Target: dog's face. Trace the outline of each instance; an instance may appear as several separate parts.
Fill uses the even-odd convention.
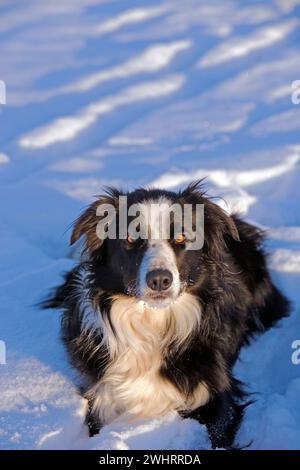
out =
[[[151,307],[164,308],[176,301],[183,292],[193,292],[203,284],[212,266],[221,259],[226,249],[226,237],[231,237],[238,241],[238,233],[233,220],[220,208],[207,199],[196,184],[190,186],[184,191],[179,193],[157,190],[145,190],[141,189],[126,194],[128,207],[135,207],[139,216],[137,232],[132,235],[131,226],[135,218],[129,215],[126,222],[126,235],[122,238],[118,236],[123,217],[120,212],[119,197],[125,194],[112,190],[89,207],[76,222],[70,243],[77,241],[83,234],[86,238],[86,248],[96,281],[101,289],[112,294],[123,294],[134,297],[145,302]],[[183,208],[188,204],[192,209],[191,229],[195,232],[197,228],[196,205],[204,205],[204,242],[202,248],[192,249],[187,245],[192,243],[192,234],[187,231],[182,219],[182,225],[175,224],[169,210],[174,204]],[[101,204],[111,204],[115,209],[115,216],[105,219],[107,224],[115,228],[116,237],[100,238],[97,227],[105,218],[97,212]]]

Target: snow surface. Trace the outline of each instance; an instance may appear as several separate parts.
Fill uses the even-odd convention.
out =
[[[293,81],[300,78],[300,0],[239,1],[235,0],[184,0],[136,0],[54,0],[50,2],[2,0],[0,8],[0,79],[5,81],[7,89],[6,105],[0,105],[0,300],[0,339],[6,343],[6,364],[0,364],[0,449],[74,448],[107,449],[195,449],[210,448],[205,428],[193,421],[182,421],[175,415],[139,423],[129,423],[125,417],[102,430],[100,435],[89,440],[83,422],[86,404],[77,394],[75,372],[70,370],[59,337],[59,316],[53,311],[43,312],[36,306],[51,286],[58,284],[62,273],[74,265],[76,254],[68,248],[68,228],[83,207],[108,183],[128,188],[153,183],[166,188],[177,188],[196,178],[206,176],[210,195],[221,196],[220,203],[230,210],[236,210],[269,231],[270,264],[275,281],[293,301],[293,315],[244,350],[236,368],[236,376],[246,382],[258,401],[249,407],[238,437],[239,444],[255,449],[300,449],[300,366],[292,363],[292,343],[300,338],[300,137],[300,106],[292,103]]]

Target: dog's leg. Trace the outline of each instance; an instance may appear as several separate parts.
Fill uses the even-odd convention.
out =
[[[90,400],[88,403],[88,409],[86,417],[85,422],[88,427],[89,431],[89,436],[92,437],[95,435],[99,434],[100,431],[102,427],[102,425],[97,417],[93,414],[92,409],[92,403]]]
[[[185,417],[196,419],[201,424],[206,425],[213,449],[219,448],[228,449],[238,449],[234,445],[235,438],[243,417],[245,407],[250,403],[241,404],[231,392],[225,392],[218,395],[210,402],[206,405],[191,412],[182,414]]]

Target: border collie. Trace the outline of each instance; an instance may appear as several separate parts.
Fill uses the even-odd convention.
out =
[[[193,418],[207,426],[213,448],[232,448],[244,411],[246,394],[241,383],[233,377],[232,371],[242,346],[246,345],[255,335],[268,329],[289,312],[289,302],[272,283],[266,265],[266,259],[262,244],[264,238],[261,231],[234,215],[230,216],[207,197],[197,181],[179,193],[155,189],[140,189],[126,193],[110,188],[77,219],[71,238],[71,245],[84,236],[85,242],[81,262],[66,276],[64,284],[56,290],[54,296],[46,303],[47,307],[62,309],[62,335],[72,363],[81,373],[84,380],[83,394],[89,402],[87,421],[92,435],[121,415],[127,415],[129,419],[156,417],[175,410],[183,417]],[[136,204],[146,212],[152,203],[157,205],[156,213],[164,212],[159,208],[174,204],[204,207],[204,230],[203,247],[195,250],[187,249],[187,233],[175,233],[170,218],[171,234],[169,239],[135,238],[126,234],[126,239],[99,238],[98,224],[103,218],[96,209],[102,204],[116,207],[115,217],[106,220],[108,226],[120,226],[119,196],[127,196],[128,205]]]

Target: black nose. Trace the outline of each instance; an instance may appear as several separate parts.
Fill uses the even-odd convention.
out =
[[[148,286],[151,290],[157,291],[161,291],[166,290],[171,286],[173,279],[172,273],[168,270],[161,269],[157,269],[147,273],[146,277],[146,281]]]

